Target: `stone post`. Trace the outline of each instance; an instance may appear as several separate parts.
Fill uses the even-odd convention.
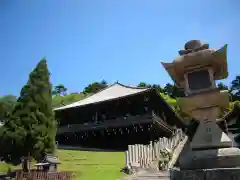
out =
[[[137,162],[136,161],[136,146],[134,145],[132,145],[133,159],[133,163]]]
[[[153,152],[152,141],[150,141],[149,150],[150,148],[150,159],[152,162],[153,158]]]
[[[140,157],[139,153],[140,149],[140,145],[138,144],[136,144],[136,163],[139,163],[139,155]]]
[[[128,151],[129,159],[128,159],[130,164],[132,165],[133,161],[132,156],[132,150],[131,145],[128,145]]]
[[[130,169],[129,160],[129,152],[127,151],[125,151],[125,167],[129,169]]]
[[[142,146],[144,147],[144,167],[146,167],[146,163],[147,155],[147,150],[146,146]]]
[[[156,159],[157,155],[157,142],[154,142],[153,149],[154,147],[154,159]]]

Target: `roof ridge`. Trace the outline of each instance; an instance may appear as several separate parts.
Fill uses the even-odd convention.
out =
[[[125,85],[121,83],[118,82],[118,81],[114,84],[117,84],[124,87],[134,89],[151,89],[151,86],[150,88],[148,87],[141,87],[135,86]]]

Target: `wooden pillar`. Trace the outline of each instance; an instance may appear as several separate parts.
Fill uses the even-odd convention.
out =
[[[29,172],[31,167],[31,163],[32,157],[30,155],[29,153],[29,155],[22,158],[22,170],[25,172]]]

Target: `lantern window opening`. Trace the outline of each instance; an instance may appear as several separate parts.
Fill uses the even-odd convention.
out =
[[[212,68],[208,67],[203,67],[205,68],[201,68],[191,71],[187,72],[184,74],[185,82],[186,93],[187,95],[191,94],[204,92],[216,88],[216,84],[213,76],[213,72]]]

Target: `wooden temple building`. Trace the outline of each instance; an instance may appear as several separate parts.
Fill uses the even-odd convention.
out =
[[[89,148],[95,148],[121,150],[125,150],[129,144],[145,144],[158,139],[160,137],[169,137],[175,132],[176,128],[186,129],[186,125],[183,120],[179,117],[161,96],[159,92],[153,88],[132,87],[121,84],[117,82],[97,93],[80,101],[58,108],[54,109],[59,125],[57,136],[57,140],[59,145],[84,147]]]

